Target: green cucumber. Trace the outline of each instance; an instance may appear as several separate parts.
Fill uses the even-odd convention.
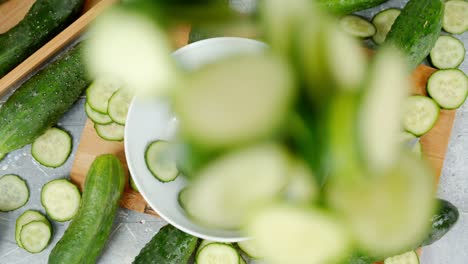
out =
[[[112,123],[104,125],[96,124],[94,124],[94,129],[95,127],[96,132],[99,136],[101,138],[107,141],[122,141],[124,138],[125,127],[116,123],[112,122]]]
[[[320,6],[333,13],[340,14],[349,14],[358,11],[374,7],[379,5],[389,0],[316,0]]]
[[[91,108],[91,107],[87,102],[85,105],[85,111],[89,119],[91,119],[95,124],[106,125],[112,123],[113,121],[110,117],[109,115],[100,113]]]
[[[20,233],[23,226],[33,221],[47,221],[46,217],[39,212],[37,211],[31,210],[27,210],[18,217],[16,221],[15,230],[15,238],[16,242],[19,247],[23,248],[20,237]]]
[[[84,64],[81,58],[81,48],[75,47],[57,60],[27,81],[9,97],[7,101],[0,110],[0,153],[7,153],[31,143],[45,132],[49,128],[56,124],[61,117],[72,105],[77,100],[88,84]]]
[[[63,130],[56,128],[50,128],[42,135],[35,140],[32,144],[31,149],[31,153],[35,160],[42,165],[47,167],[56,168],[62,166],[67,160],[71,152],[72,148],[72,139],[69,133]]]
[[[444,13],[444,4],[442,0],[410,0],[403,9],[392,26],[386,38],[385,43],[394,45],[403,51],[407,56],[408,64],[411,70],[417,67],[428,55],[434,46],[440,34],[442,26],[442,21]]]
[[[11,175],[4,175],[0,177],[0,212],[5,212],[15,210],[25,205],[29,199],[30,194],[29,189],[26,183],[27,182],[18,176],[10,174]]]
[[[20,232],[20,238],[23,248],[27,251],[31,253],[38,253],[44,250],[48,245],[52,236],[52,228],[48,220],[39,220],[37,221],[32,221],[28,223],[23,226]]]
[[[21,22],[6,32],[0,35],[0,78],[6,74],[56,35],[76,18],[80,11],[84,0],[37,0],[33,5]]]
[[[134,260],[132,264],[186,264],[193,253],[196,249],[198,241],[198,238],[197,238],[185,233],[170,225],[166,225],[149,241]]]
[[[111,154],[107,154],[96,158],[87,174],[84,190],[82,196],[82,203],[76,215],[61,239],[56,245],[50,254],[48,264],[70,264],[95,263],[104,247],[107,240],[110,234],[111,229],[117,210],[119,201],[125,185],[125,172],[118,158]]]
[[[363,38],[368,38],[374,36],[376,32],[376,27],[372,24],[365,18],[355,15],[348,15],[340,19],[340,25],[343,30],[347,33],[354,37]]]
[[[452,36],[443,35],[438,38],[434,47],[430,53],[430,57],[432,65],[439,69],[450,69],[457,68],[464,60],[466,51],[463,42],[456,38]]]
[[[376,28],[376,33],[372,38],[376,44],[380,45],[381,44],[385,42],[387,35],[395,21],[400,14],[401,10],[393,8],[392,8],[381,11],[376,15],[373,17],[372,22]]]
[[[437,103],[432,99],[425,96],[415,95],[407,98],[403,108],[403,126],[405,130],[411,133],[416,136],[421,136],[428,132],[433,128],[437,121],[440,113],[440,109]]]
[[[174,145],[166,141],[161,140],[157,140],[150,143],[147,148],[144,156],[147,167],[153,176],[158,180],[162,182],[170,182],[176,179],[179,174],[176,163],[176,157],[174,147]]]
[[[232,245],[228,244],[213,242],[215,243],[210,243],[204,246],[201,250],[197,252],[196,259],[196,264],[211,264],[215,263],[232,264],[241,264],[241,256]]]
[[[461,106],[465,101],[468,95],[468,78],[462,70],[456,69],[449,69],[445,70],[439,70],[433,73],[430,77],[427,83],[427,92],[432,98],[441,108],[448,109],[455,109]]]
[[[76,214],[79,208],[81,200],[81,196],[79,191],[76,185],[65,179],[57,179],[49,182],[44,185],[41,191],[41,202],[43,206],[46,210],[48,216],[52,219],[59,222],[64,222],[72,219]]]
[[[446,2],[446,7],[443,22],[443,28],[446,32],[454,34],[461,34],[468,30],[468,3],[464,0],[452,0]]]
[[[442,199],[438,199],[438,210],[433,216],[431,220],[432,225],[430,233],[426,237],[421,244],[421,246],[426,246],[431,244],[442,238],[457,222],[459,217],[459,211],[454,205],[447,201]]]

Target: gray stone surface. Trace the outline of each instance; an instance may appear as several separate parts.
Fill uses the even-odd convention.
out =
[[[62,119],[59,126],[69,131],[73,136],[74,149],[72,155],[64,166],[57,169],[49,169],[40,165],[31,158],[29,146],[9,154],[0,164],[0,175],[15,173],[27,179],[31,194],[30,201],[22,208],[12,212],[0,213],[0,263],[11,264],[25,264],[46,263],[50,251],[62,235],[69,223],[53,222],[54,232],[51,244],[47,249],[38,254],[30,254],[19,248],[16,244],[14,238],[15,220],[22,212],[28,209],[35,209],[43,212],[39,197],[41,186],[52,179],[68,177],[86,118],[83,110],[84,98],[81,98],[74,106]],[[468,105],[466,104],[458,111],[438,191],[438,195],[454,203],[461,211],[461,218],[457,225],[442,239],[431,246],[424,249],[422,259],[422,264],[468,264],[468,199]],[[119,209],[117,217],[113,226],[111,236],[101,257],[98,262],[102,264],[129,264],[140,250],[165,223],[162,219],[124,209]],[[390,7],[402,7],[406,1],[398,0],[391,0],[381,7],[359,13],[370,18],[382,9]],[[468,32],[458,37],[468,46]],[[461,67],[464,72],[468,73],[468,59]],[[251,0],[232,0],[235,4],[243,1],[252,2]],[[248,6],[241,5],[238,9],[249,10]]]

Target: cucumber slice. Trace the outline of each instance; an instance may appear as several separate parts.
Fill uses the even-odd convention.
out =
[[[408,80],[407,75],[405,60],[398,51],[388,48],[382,48],[376,56],[372,71],[370,75],[366,93],[363,98],[362,105],[360,109],[360,140],[365,158],[368,162],[371,169],[380,170],[393,166],[400,154],[399,138],[402,129],[401,122],[401,109],[404,104],[407,94],[410,89],[410,84]]]
[[[133,98],[131,92],[126,89],[118,89],[112,96],[109,101],[108,108],[108,113],[111,119],[115,122],[121,125],[125,125],[126,120],[128,112],[131,102]]]
[[[450,36],[440,36],[436,42],[434,47],[430,53],[430,57],[432,64],[436,67],[440,69],[446,69],[457,68],[464,60],[466,51],[464,46],[462,42],[458,39],[454,37]]]
[[[203,247],[198,253],[196,257],[196,264],[214,264],[218,263],[229,264],[239,264],[241,260],[239,259],[241,258],[239,254],[235,249],[235,248],[230,245],[221,243],[212,243]]]
[[[468,79],[466,75],[461,70],[457,69],[450,69],[448,70],[439,70],[432,74],[428,81],[427,88],[428,93],[435,101],[439,106],[445,109],[455,109],[461,106],[465,101],[468,94]]]
[[[62,166],[67,160],[71,152],[72,148],[72,139],[69,133],[63,130],[56,128],[50,128],[42,135],[35,140],[32,144],[31,153],[35,160],[42,165],[47,167],[56,168]]]
[[[306,263],[311,264],[334,263],[339,263],[347,257],[350,252],[351,246],[350,239],[343,225],[334,217],[316,209],[291,207],[286,205],[274,205],[261,210],[252,219],[247,226],[247,233],[256,239],[257,244],[265,259],[269,263]]]
[[[182,132],[194,143],[209,148],[218,148],[232,146],[268,136],[275,132],[287,115],[295,94],[295,87],[290,70],[284,63],[270,56],[262,55],[256,55],[245,57],[231,57],[206,66],[193,73],[185,85],[185,89],[177,89],[173,105],[180,120]],[[263,97],[268,93],[268,101]]]
[[[260,250],[255,239],[245,240],[247,241],[238,242],[237,244],[241,250],[251,258],[257,259],[261,259],[263,255]]]
[[[419,258],[416,252],[415,251],[411,251],[403,254],[388,258],[387,257],[384,261],[384,264],[419,264]]]
[[[129,177],[129,179],[130,185],[133,190],[137,192],[139,192],[139,191],[132,177]]]
[[[404,105],[403,124],[405,130],[417,136],[420,136],[428,132],[434,126],[438,119],[440,110],[436,102],[430,98],[423,96],[415,95],[407,98]]]
[[[81,196],[79,191],[76,185],[65,179],[59,179],[48,182],[44,185],[41,192],[41,202],[50,218],[56,221],[63,222],[71,220],[76,214],[80,206]]]
[[[85,111],[87,115],[94,123],[104,125],[112,123],[112,120],[109,115],[105,114],[102,114],[92,109],[88,103],[86,103],[85,106]]]
[[[31,253],[38,253],[44,250],[49,244],[52,233],[51,227],[49,221],[32,221],[22,227],[20,234],[20,239],[24,249]]]
[[[98,135],[103,139],[109,141],[121,141],[124,139],[124,135],[125,127],[116,123],[112,123],[105,125],[95,124],[94,127]]]
[[[102,114],[107,114],[108,108],[108,104],[109,100],[113,94],[117,89],[121,87],[121,83],[115,79],[111,78],[101,78],[94,81],[88,88],[86,92],[87,96],[87,102],[92,109]]]
[[[341,27],[344,31],[352,36],[362,38],[368,38],[374,36],[376,32],[376,27],[371,23],[364,18],[359,16],[353,15],[347,15],[340,19],[340,25]]]
[[[161,140],[157,140],[149,144],[146,150],[145,155],[145,161],[148,168],[155,178],[162,182],[169,182],[175,180],[179,174],[177,167],[176,160],[174,145],[165,141]]]
[[[288,157],[284,149],[277,145],[258,145],[251,147],[227,153],[205,166],[195,178],[188,193],[187,214],[196,221],[207,226],[226,229],[237,229],[243,224],[253,209],[281,195],[288,182]]]
[[[445,31],[454,34],[461,34],[468,30],[468,3],[463,0],[453,0],[445,2],[445,8],[443,21],[442,26]]]
[[[188,197],[189,188],[187,187],[186,187],[181,190],[180,191],[178,195],[178,200],[179,204],[183,209],[187,210],[187,206],[188,202],[189,202]],[[203,241],[202,242],[203,244]],[[201,245],[200,246],[201,248]]]
[[[26,183],[23,179],[18,176],[14,175],[5,175],[0,178],[0,212],[12,211],[21,207],[26,204],[29,199],[29,191],[28,187]]]
[[[372,20],[373,25],[376,27],[376,33],[372,38],[375,43],[380,45],[384,43],[387,35],[396,19],[400,15],[401,11],[401,10],[393,8],[392,8],[381,11],[377,15],[376,14]]]
[[[46,217],[39,212],[37,211],[31,210],[27,210],[18,217],[16,221],[15,230],[15,238],[16,242],[19,247],[23,248],[20,237],[20,232],[23,226],[33,221],[47,221]]]

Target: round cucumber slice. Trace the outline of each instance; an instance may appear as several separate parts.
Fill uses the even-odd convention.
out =
[[[101,78],[94,81],[88,88],[86,92],[87,96],[87,102],[92,109],[102,114],[107,114],[108,108],[108,104],[109,100],[113,94],[117,89],[121,87],[121,83],[117,80],[112,78]]]
[[[375,16],[372,20],[372,22],[376,28],[376,33],[372,38],[375,43],[380,45],[384,43],[387,35],[389,31],[390,31],[393,24],[402,11],[394,8],[390,8],[382,11]]]
[[[236,249],[230,245],[221,243],[212,243],[203,247],[198,253],[196,257],[196,264],[211,264],[215,263],[232,264],[239,264],[240,260],[240,256]]]
[[[125,125],[126,120],[128,112],[131,102],[133,98],[131,92],[126,89],[118,89],[112,96],[109,101],[108,108],[108,113],[112,120],[117,123],[121,125]]]
[[[403,254],[384,259],[384,264],[419,264],[419,258],[416,252],[415,251],[411,251]]]
[[[376,32],[376,27],[364,18],[359,16],[353,15],[348,15],[340,19],[340,25],[343,30],[352,36],[362,38],[367,38],[372,37]]]
[[[468,2],[461,0],[453,0],[445,2],[445,8],[443,22],[442,26],[445,31],[454,34],[461,34],[468,30]]]
[[[122,141],[124,138],[125,127],[116,123],[112,123],[105,125],[95,124],[94,127],[98,135],[103,139],[109,141]]]
[[[175,151],[174,145],[168,142],[160,140],[158,140],[151,143],[147,148],[145,155],[145,160],[148,168],[155,178],[162,182],[168,182],[172,181],[176,179],[179,173],[176,162]]]
[[[23,226],[33,221],[47,221],[46,217],[39,212],[37,211],[31,210],[27,210],[17,218],[15,228],[15,238],[16,242],[19,247],[23,248],[20,237],[20,232]]]
[[[436,67],[440,69],[447,69],[456,68],[464,61],[466,51],[462,42],[456,38],[451,36],[440,36],[430,53],[430,57],[432,64]]]
[[[38,253],[42,251],[46,248],[49,243],[51,236],[52,232],[50,224],[48,221],[33,221],[23,226],[20,233],[20,239],[24,249],[31,253]]]
[[[43,186],[41,193],[41,202],[50,218],[56,221],[63,222],[67,221],[72,219],[78,211],[80,204],[81,200],[81,196],[79,190],[74,184],[69,181],[65,179],[57,179],[49,182]]]
[[[5,175],[0,178],[0,211],[6,212],[7,211],[11,211],[19,208],[26,204],[29,199],[29,191],[28,187],[26,183],[23,179],[16,175]]]
[[[50,128],[42,135],[35,140],[32,145],[31,150],[32,155],[36,161],[43,165],[47,167],[56,168],[62,166],[67,160],[71,152],[72,148],[72,139],[70,135],[65,131],[57,128]]]
[[[439,70],[432,74],[428,81],[427,88],[428,94],[436,101],[438,105],[445,109],[455,109],[461,106],[465,101],[467,97],[468,93],[468,79],[466,75],[461,70],[457,69],[451,69],[447,70]]]
[[[112,120],[109,115],[103,114],[100,113],[92,109],[88,103],[86,103],[85,106],[85,111],[87,115],[94,123],[104,125],[112,123]]]
[[[405,130],[417,136],[420,136],[428,132],[435,124],[437,122],[440,110],[436,102],[430,98],[423,96],[411,96],[406,99],[404,106],[403,125]]]

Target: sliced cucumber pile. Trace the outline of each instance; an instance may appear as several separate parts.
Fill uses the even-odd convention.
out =
[[[434,66],[440,69],[448,69],[457,68],[464,60],[466,51],[464,46],[462,42],[456,38],[451,36],[440,36],[430,54],[431,61]]]
[[[198,222],[208,226],[227,229],[239,229],[254,208],[279,196],[284,189],[288,182],[288,157],[282,147],[275,145],[260,145],[228,153],[206,166],[199,174],[190,187],[190,192],[186,193],[190,202],[186,204],[188,215]]]
[[[263,255],[260,250],[255,239],[251,239],[246,241],[238,242],[237,244],[242,251],[248,256],[251,258],[257,259],[261,259]]]
[[[436,102],[430,98],[423,96],[411,96],[406,99],[405,105],[404,103],[403,124],[405,130],[417,136],[420,136],[430,131],[437,121],[439,116],[440,109]]]
[[[403,254],[384,259],[384,264],[419,264],[419,258],[416,252],[415,251],[411,251]]]
[[[98,135],[103,139],[109,141],[121,141],[124,139],[124,135],[125,127],[116,123],[112,123],[105,125],[95,124],[94,127]]]
[[[100,113],[92,109],[88,103],[86,103],[85,106],[85,111],[89,119],[90,118],[95,124],[99,124],[104,125],[112,123],[113,121],[110,117],[109,115]]]
[[[196,258],[196,264],[212,264],[216,263],[231,264],[241,264],[241,257],[234,247],[228,244],[220,243],[210,243],[206,245],[197,253]]]
[[[65,179],[58,179],[49,182],[43,186],[41,193],[41,202],[50,218],[56,221],[63,222],[71,220],[75,216],[79,209],[81,200],[81,196],[79,191],[76,185]]]
[[[267,262],[272,263],[308,263],[312,264],[331,263],[338,263],[346,258],[350,252],[351,242],[346,229],[340,221],[331,215],[315,209],[298,208],[285,205],[273,205],[257,212],[247,226],[247,232],[255,237],[258,247]]]
[[[166,141],[161,140],[157,140],[149,144],[146,150],[145,155],[145,161],[148,168],[155,178],[162,182],[169,182],[175,180],[179,174],[176,163],[176,155],[174,145]]]
[[[20,237],[21,229],[22,231],[23,226],[33,221],[47,221],[46,217],[39,212],[37,211],[31,210],[27,210],[17,218],[15,228],[15,238],[16,242],[19,247],[23,248]]]
[[[71,152],[72,148],[72,139],[69,133],[63,130],[56,128],[50,128],[42,135],[35,140],[32,145],[31,150],[32,155],[36,161],[43,165],[47,167],[56,168],[61,166],[65,163],[69,156]]]
[[[442,26],[445,31],[454,34],[461,34],[468,30],[468,2],[461,0],[450,0],[445,3],[444,17]]]
[[[427,88],[428,93],[435,101],[441,108],[448,109],[455,109],[461,106],[465,101],[467,97],[468,93],[468,78],[465,73],[458,69],[450,69],[448,70],[439,70],[432,74],[428,81]]]
[[[360,38],[368,38],[374,36],[376,33],[376,27],[371,23],[364,18],[359,16],[353,15],[348,15],[340,19],[340,25],[341,27],[344,31],[352,36]]]
[[[37,221],[32,221],[24,225],[21,229],[20,236],[21,244],[25,250],[31,253],[38,253],[44,250],[48,245],[50,241],[52,234],[52,228],[50,224],[47,220],[41,220]]]
[[[14,210],[19,208],[26,204],[29,199],[29,189],[26,183],[23,179],[16,175],[5,175],[0,178],[0,212],[5,212]]]
[[[87,102],[92,109],[102,114],[108,114],[108,108],[109,100],[117,89],[121,88],[121,83],[112,78],[103,78],[95,80],[88,88],[87,91]]]
[[[386,37],[392,26],[395,21],[400,14],[401,10],[393,8],[392,8],[381,11],[376,15],[373,17],[372,22],[376,29],[376,33],[375,34],[372,38],[376,44],[383,44],[385,41]]]
[[[246,57],[231,57],[206,66],[192,74],[185,85],[185,89],[177,90],[174,101],[174,107],[181,124],[181,132],[195,143],[208,148],[216,148],[232,146],[268,136],[284,121],[295,94],[295,88],[292,75],[284,62],[270,56],[258,55]],[[268,101],[264,98],[268,94]]]
[[[111,119],[115,122],[121,125],[125,125],[126,120],[131,101],[133,97],[130,91],[126,89],[118,89],[112,96],[109,100],[108,105],[108,113]]]

